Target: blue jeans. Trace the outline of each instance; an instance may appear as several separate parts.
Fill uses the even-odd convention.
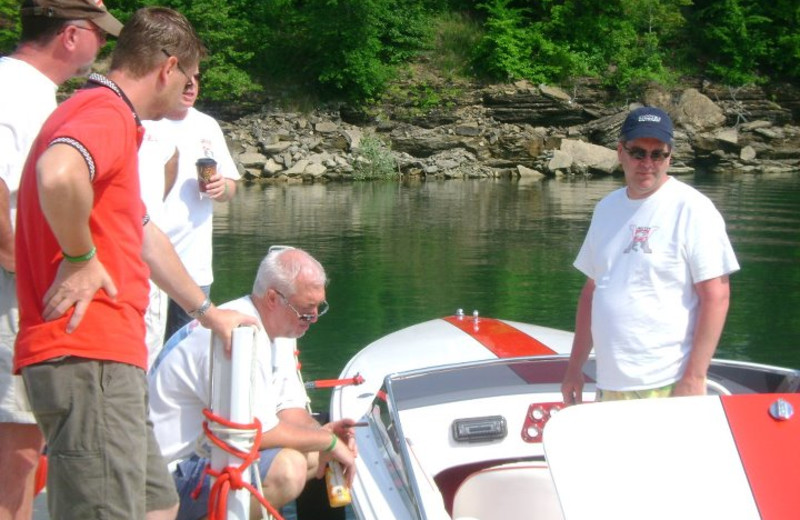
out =
[[[208,459],[194,455],[178,464],[172,475],[177,489],[180,501],[179,511],[176,520],[197,520],[208,515],[208,503],[211,484],[211,477],[202,473],[208,463]],[[258,463],[259,471],[262,482],[264,481],[271,465],[280,448],[273,448],[261,451]],[[196,500],[190,496],[198,486],[201,478],[203,479],[201,491]]]

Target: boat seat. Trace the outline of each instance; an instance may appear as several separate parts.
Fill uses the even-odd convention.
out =
[[[452,516],[456,520],[476,519],[484,520],[563,520],[561,508],[548,467],[543,463],[520,462],[495,466],[477,471],[466,478],[455,493]]]

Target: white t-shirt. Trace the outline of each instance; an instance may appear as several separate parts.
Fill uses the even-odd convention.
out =
[[[622,391],[661,387],[677,381],[683,373],[691,347],[699,300],[693,284],[735,272],[739,266],[727,235],[722,217],[708,198],[695,189],[674,178],[670,178],[652,196],[637,200],[628,199],[625,188],[614,191],[597,204],[588,233],[574,265],[596,283],[592,304],[592,336],[597,362],[597,386],[606,390]]]
[[[163,229],[164,222],[163,217],[165,180],[165,166],[176,152],[176,139],[172,132],[163,132],[163,125],[158,125],[156,121],[149,120],[142,122],[145,132],[138,154],[141,197],[145,204],[151,220]]]
[[[153,422],[155,435],[164,456],[169,462],[185,458],[194,451],[196,440],[203,435],[202,424],[204,418],[201,411],[210,403],[210,377],[209,372],[211,331],[204,328],[195,320],[180,330],[168,341],[148,375],[149,385],[150,417]],[[271,341],[262,327],[257,334],[257,357],[251,395],[258,396],[253,402],[253,415],[259,419],[265,432],[275,427],[278,423],[277,412],[288,408],[305,408],[309,400],[296,368],[294,353],[296,346],[296,339],[278,338]],[[220,306],[258,318],[258,313],[249,297],[244,297]]]
[[[185,267],[196,283],[201,286],[208,286],[213,282],[212,261],[212,230],[213,202],[210,198],[200,195],[195,164],[198,158],[209,157],[217,160],[217,170],[224,177],[237,180],[241,177],[228,150],[224,136],[218,124],[212,117],[190,108],[184,119],[175,121],[166,119],[154,122],[149,127],[155,126],[159,135],[173,135],[179,152],[178,171],[176,181],[164,202],[164,216],[162,230],[166,233]]]
[[[164,222],[165,166],[176,152],[175,136],[170,132],[162,132],[154,120],[142,121],[145,132],[138,154],[141,197],[145,204],[151,221],[163,230]],[[149,304],[144,316],[146,332],[146,342],[148,350],[148,368],[154,362],[164,343],[169,297],[151,280],[150,289]]]
[[[57,85],[37,69],[26,62],[8,57],[1,57],[0,62],[0,177],[7,185],[10,195],[10,216],[12,228],[15,228],[18,189],[22,171],[30,149],[42,126],[57,105],[56,97]]]

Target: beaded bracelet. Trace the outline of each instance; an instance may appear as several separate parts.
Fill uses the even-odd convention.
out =
[[[71,263],[78,263],[85,262],[89,260],[95,256],[97,251],[94,245],[88,252],[82,255],[76,256],[71,256],[62,251],[62,256],[63,254],[64,259]]]
[[[336,434],[332,434],[332,439],[330,445],[323,451],[328,452],[332,452],[336,445],[338,440],[338,436]]]

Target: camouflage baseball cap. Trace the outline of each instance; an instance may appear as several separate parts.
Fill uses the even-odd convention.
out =
[[[20,10],[21,16],[26,17],[35,16],[71,20],[85,19],[90,21],[112,36],[118,36],[122,28],[122,24],[108,12],[102,0],[24,0]]]

